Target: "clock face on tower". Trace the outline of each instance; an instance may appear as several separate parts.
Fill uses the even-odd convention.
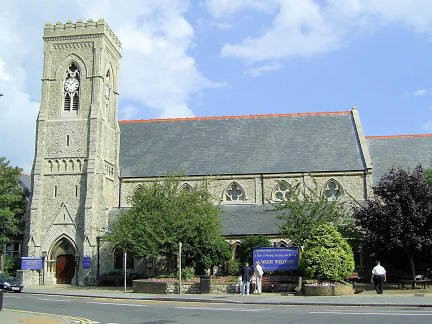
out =
[[[79,83],[78,79],[74,78],[75,77],[71,77],[66,79],[64,86],[65,91],[69,92],[67,93],[72,93],[76,91],[77,90],[79,86]]]

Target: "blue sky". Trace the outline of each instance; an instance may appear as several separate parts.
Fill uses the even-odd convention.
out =
[[[123,56],[121,69],[119,119],[139,119],[143,118],[257,114],[347,110],[354,106],[358,107],[366,135],[418,134],[432,132],[432,42],[432,1],[424,0],[300,0],[206,0],[188,1],[166,0],[142,1],[134,0],[122,2],[105,0],[65,2],[67,1],[8,1],[0,13],[0,90],[5,95],[0,98],[0,155],[6,156],[12,163],[30,171],[34,153],[35,120],[39,109],[43,52],[42,33],[45,22],[51,22],[104,17],[123,43]]]

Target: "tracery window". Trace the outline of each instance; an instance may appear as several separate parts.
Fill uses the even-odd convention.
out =
[[[66,72],[64,87],[64,111],[78,111],[79,107],[80,82],[80,72],[78,67],[76,63],[72,62],[69,66]]]
[[[245,199],[245,194],[243,189],[238,183],[234,182],[232,182],[228,187],[226,191],[225,197],[227,201],[244,201]]]
[[[181,187],[182,192],[183,190],[185,191],[192,192],[193,190],[192,186],[187,183],[184,183]]]
[[[283,200],[287,200],[289,196],[289,185],[286,181],[282,181],[277,184],[274,195],[276,201],[277,200],[281,201]]]
[[[330,198],[336,198],[340,197],[343,193],[343,189],[341,185],[334,179],[330,179],[326,184],[324,188],[324,193],[325,197]]]

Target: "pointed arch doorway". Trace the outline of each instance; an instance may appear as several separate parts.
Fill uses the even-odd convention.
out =
[[[76,268],[76,263],[75,259],[76,251],[75,245],[69,238],[65,237],[61,237],[54,243],[51,249],[50,256],[50,260],[53,260],[55,263],[55,276],[57,284],[72,284],[72,278],[74,277]]]

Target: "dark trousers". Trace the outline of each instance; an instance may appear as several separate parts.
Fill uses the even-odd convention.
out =
[[[383,293],[383,286],[384,276],[380,276],[374,275],[373,279],[374,287],[378,295]]]

